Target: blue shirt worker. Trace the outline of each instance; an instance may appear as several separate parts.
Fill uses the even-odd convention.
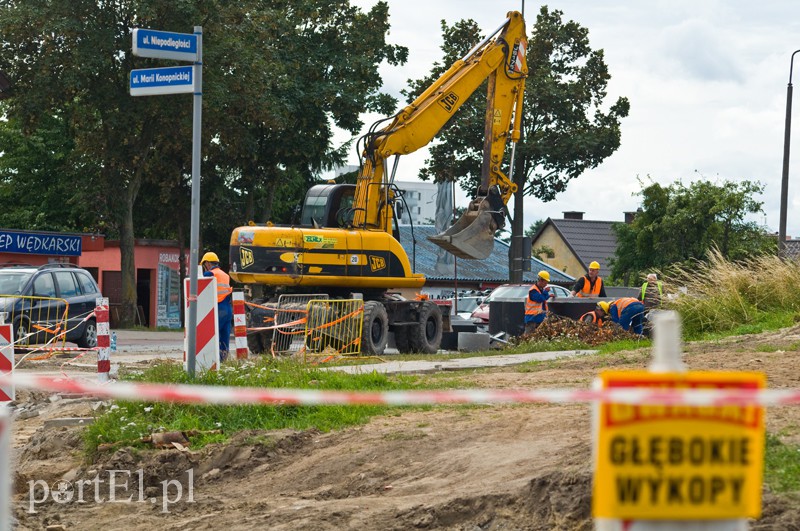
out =
[[[233,316],[232,303],[232,289],[229,275],[219,268],[219,259],[215,252],[206,252],[201,259],[201,265],[204,271],[203,276],[208,277],[212,276],[216,278],[217,282],[218,324],[219,339],[220,361],[225,361],[228,356],[230,336]]]
[[[634,333],[641,335],[643,332],[643,318],[645,311],[645,307],[643,303],[635,298],[627,297],[612,301],[609,305],[609,318],[615,323],[619,324],[626,332],[633,328]]]
[[[542,270],[538,274],[537,282],[532,285],[526,298],[525,313],[525,333],[528,334],[534,331],[536,327],[544,321],[548,310],[547,301],[556,295],[551,293],[547,285],[550,280],[550,274],[546,271]]]

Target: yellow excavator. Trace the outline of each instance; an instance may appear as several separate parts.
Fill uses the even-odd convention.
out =
[[[362,350],[379,356],[386,347],[389,331],[393,331],[399,351],[434,353],[439,348],[442,332],[442,317],[438,306],[429,301],[399,300],[385,296],[387,289],[422,288],[425,276],[415,272],[400,238],[395,205],[403,202],[402,192],[394,183],[399,155],[409,154],[428,144],[484,80],[488,80],[487,103],[481,184],[463,216],[445,232],[429,239],[460,258],[485,259],[492,251],[495,232],[504,226],[507,202],[517,187],[500,169],[507,143],[512,140],[512,169],[515,143],[519,140],[525,79],[527,75],[525,22],[520,12],[510,12],[501,26],[451,67],[407,107],[393,117],[377,122],[358,142],[364,148],[356,184],[319,184],[308,189],[299,223],[288,226],[250,224],[233,230],[230,246],[230,275],[238,282],[307,293],[324,292],[333,297],[348,297],[357,292],[365,299]],[[387,174],[387,160],[395,155],[391,174]]]

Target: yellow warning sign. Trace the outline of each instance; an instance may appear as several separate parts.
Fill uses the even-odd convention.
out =
[[[757,518],[761,511],[764,440],[764,407],[731,405],[703,407],[689,406],[599,404],[593,490],[593,513],[596,518],[641,519],[706,519]],[[611,371],[600,374],[603,388],[642,387],[700,389],[759,389],[765,386],[765,375],[758,373],[724,372],[652,373],[642,371]]]

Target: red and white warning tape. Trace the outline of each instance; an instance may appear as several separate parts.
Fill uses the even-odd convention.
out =
[[[269,404],[274,405],[396,405],[523,403],[575,403],[604,402],[630,404],[713,406],[771,406],[800,404],[800,389],[773,390],[721,389],[678,389],[618,388],[595,390],[567,389],[515,390],[480,389],[435,391],[387,391],[379,392],[233,387],[177,384],[159,384],[128,382],[117,382],[109,384],[99,384],[67,379],[59,379],[32,374],[0,375],[0,385],[12,381],[18,387],[56,392],[83,393],[99,397],[137,401],[151,401],[202,404],[235,405]]]

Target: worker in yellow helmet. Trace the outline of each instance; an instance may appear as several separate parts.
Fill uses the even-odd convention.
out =
[[[233,316],[232,303],[232,289],[229,275],[219,268],[219,259],[215,252],[206,252],[201,259],[201,265],[204,271],[203,276],[209,277],[212,276],[216,278],[217,282],[218,324],[219,339],[220,361],[225,361],[228,356],[230,335]]]
[[[537,281],[531,287],[525,301],[525,333],[528,334],[534,331],[544,320],[548,311],[547,301],[556,295],[547,287],[551,277],[547,271],[543,270],[538,273]]]
[[[596,261],[589,263],[588,273],[577,280],[573,287],[572,295],[578,297],[606,297],[603,280],[599,276],[600,264]]]
[[[584,322],[597,324],[596,325],[601,328],[608,317],[609,309],[609,303],[605,301],[599,301],[595,309],[581,316],[580,320]]]

